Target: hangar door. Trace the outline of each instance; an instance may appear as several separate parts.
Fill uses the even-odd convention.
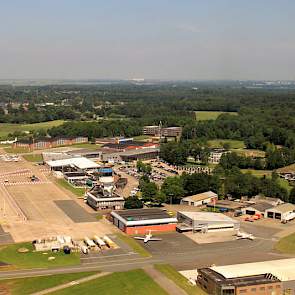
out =
[[[275,213],[275,219],[281,219],[281,213]]]
[[[249,215],[255,215],[256,212],[253,210],[246,210],[246,214]]]
[[[272,212],[267,212],[267,217],[269,218],[273,218],[274,217],[274,213]]]

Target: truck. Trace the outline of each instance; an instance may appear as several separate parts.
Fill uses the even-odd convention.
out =
[[[93,239],[96,244],[98,245],[100,249],[106,249],[107,247],[106,243],[103,241],[104,240],[95,235]]]
[[[103,239],[106,244],[111,248],[116,248],[116,245],[108,236],[104,236]]]

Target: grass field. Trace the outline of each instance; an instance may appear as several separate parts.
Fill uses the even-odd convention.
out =
[[[275,244],[274,248],[278,251],[282,253],[295,254],[295,233],[293,233],[281,239]]]
[[[260,178],[264,176],[264,175],[268,178],[270,178],[272,173],[272,171],[270,170],[263,170],[247,169],[242,169],[240,170],[244,173],[251,173],[252,175]]]
[[[149,252],[146,250],[133,239],[133,238],[123,234],[117,234],[118,237],[124,242],[129,245],[132,249],[140,255],[144,257],[149,257],[151,256]]]
[[[114,273],[94,280],[90,282],[83,283],[66,289],[51,293],[53,295],[70,295],[74,294],[76,295],[95,294],[118,295],[152,295],[150,294],[159,295],[169,295],[156,283],[141,269],[131,271]]]
[[[74,187],[70,184],[64,179],[58,179],[56,182],[58,185],[65,189],[70,191],[78,197],[83,197],[85,193],[85,189],[83,188],[76,188]]]
[[[250,149],[236,149],[235,152],[239,155],[249,157],[254,157],[265,158],[265,152],[260,150]]]
[[[222,114],[227,114],[236,115],[239,113],[235,112],[230,112],[212,111],[195,111],[196,119],[198,121],[210,120],[214,120],[217,119],[218,116]]]
[[[5,152],[12,154],[18,154],[29,153],[30,151],[29,149],[21,147],[11,148],[13,147],[7,147],[3,149],[5,150]]]
[[[28,161],[31,162],[43,162],[43,158],[41,154],[25,154],[27,155],[23,155],[23,158]]]
[[[155,265],[155,268],[161,272],[167,277],[173,281],[189,295],[205,295],[208,293],[206,293],[201,289],[197,286],[193,286],[189,284],[187,279],[174,269],[171,265],[165,264],[159,264]]]
[[[5,139],[9,133],[12,133],[16,131],[27,131],[43,129],[46,130],[56,126],[62,125],[65,121],[61,120],[54,120],[56,121],[51,121],[38,123],[32,124],[14,124],[4,123],[0,123],[0,138],[1,138]]]
[[[6,294],[17,295],[27,295],[47,289],[85,277],[95,274],[97,272],[80,272],[82,273],[63,274],[35,277],[18,279],[0,280],[0,290],[6,289],[9,293]]]
[[[72,253],[67,255],[62,252],[54,253],[50,251],[46,252],[46,251],[42,252],[33,252],[33,247],[31,243],[20,243],[16,244],[5,246],[0,249],[0,261],[1,261],[14,266],[17,268],[47,268],[52,267],[65,266],[76,265],[80,263],[80,257],[79,253]],[[28,253],[18,253],[17,249],[24,247],[30,250]],[[49,261],[47,257],[52,257],[51,256],[56,258],[53,260]],[[42,254],[46,253],[48,254]]]
[[[245,147],[245,145],[243,141],[236,140],[224,139],[216,139],[214,140],[210,140],[207,142],[209,146],[209,147],[214,148],[222,148],[224,144],[229,144],[230,149],[244,149]]]

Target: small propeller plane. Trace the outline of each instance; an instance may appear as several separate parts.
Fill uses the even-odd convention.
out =
[[[134,237],[134,239],[141,240],[145,241],[144,242],[144,243],[148,243],[150,241],[160,241],[163,239],[159,238],[153,238],[153,236],[151,232],[151,230],[149,230],[148,234],[145,235],[145,237]]]
[[[237,236],[236,238],[237,240],[242,239],[246,239],[253,240],[256,238],[251,234],[250,234],[238,231],[236,235]]]

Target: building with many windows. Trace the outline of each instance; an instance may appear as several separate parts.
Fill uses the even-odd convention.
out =
[[[221,266],[214,266],[207,268],[198,269],[198,273],[197,284],[201,287],[209,294],[216,295],[280,295],[282,294],[295,295],[295,258],[290,259],[284,259],[231,265]]]
[[[89,142],[87,137],[64,137],[52,138],[44,137],[46,138],[33,139],[19,140],[14,143],[13,144],[13,148],[15,148],[19,147],[28,149],[32,150],[39,149],[44,149],[57,147],[62,146],[77,144]]]

